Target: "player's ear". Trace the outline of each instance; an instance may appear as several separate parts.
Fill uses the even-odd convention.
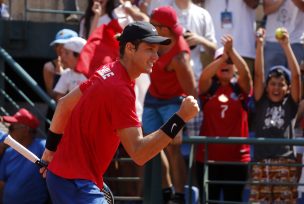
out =
[[[135,51],[136,50],[134,45],[130,42],[128,42],[125,47],[125,51],[131,53]]]

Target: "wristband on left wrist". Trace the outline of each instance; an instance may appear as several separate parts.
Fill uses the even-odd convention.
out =
[[[49,150],[55,152],[57,149],[57,147],[61,140],[63,134],[59,134],[55,133],[50,130],[49,130],[47,138],[45,147]]]

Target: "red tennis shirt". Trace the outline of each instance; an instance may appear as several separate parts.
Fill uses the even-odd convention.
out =
[[[85,179],[93,181],[101,189],[103,186],[103,175],[111,161],[118,147],[120,140],[116,133],[118,129],[133,127],[140,127],[140,123],[136,114],[135,103],[134,81],[130,79],[125,69],[118,60],[112,63],[108,64],[97,70],[91,78],[80,85],[80,89],[83,94],[79,101],[72,112],[64,132],[64,134],[52,161],[49,166],[49,170],[59,176],[68,179]]]

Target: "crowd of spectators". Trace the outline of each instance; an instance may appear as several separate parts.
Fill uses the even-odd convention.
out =
[[[66,22],[75,21],[79,23],[78,34],[74,31],[65,28],[59,31],[50,45],[55,49],[57,58],[44,64],[43,73],[45,89],[50,96],[57,100],[89,77],[98,67],[116,60],[119,55],[118,44],[114,41],[118,33],[129,23],[135,21],[149,21],[157,30],[160,35],[171,38],[173,43],[167,46],[161,46],[158,53],[159,57],[150,76],[141,76],[136,82],[135,88],[137,96],[136,107],[145,134],[149,134],[159,128],[178,108],[183,96],[192,95],[201,101],[201,111],[161,154],[162,168],[162,188],[164,203],[185,203],[184,189],[187,179],[186,161],[183,156],[188,156],[190,150],[182,144],[183,137],[200,135],[211,137],[236,137],[247,138],[251,134],[258,138],[295,138],[294,127],[297,113],[297,126],[301,132],[304,125],[302,93],[303,85],[300,66],[304,67],[304,2],[300,0],[204,0],[200,1],[182,0],[140,0],[136,1],[116,0],[88,0],[84,16],[79,19],[66,15]],[[200,190],[200,202],[206,199],[236,202],[244,201],[243,194],[246,181],[291,182],[295,184],[299,181],[301,171],[292,165],[296,163],[301,163],[303,148],[291,148],[287,145],[250,145],[211,144],[206,151],[204,145],[198,145],[196,149],[196,172],[194,183]],[[250,185],[250,195],[246,201],[271,203],[276,202],[296,203],[297,198],[296,185],[291,188],[281,185]],[[266,23],[263,29],[257,27],[256,9],[259,5],[263,7]],[[208,172],[210,182],[208,192],[204,191],[203,182],[206,158],[210,162]],[[9,18],[7,5],[0,1],[0,18]],[[78,10],[77,1],[65,2],[66,10]],[[241,181],[243,184],[212,184],[212,180],[219,181]],[[251,161],[257,162],[249,169],[246,164]],[[281,27],[283,33],[279,37],[276,29]],[[136,172],[137,168],[133,166],[127,170]],[[299,197],[301,201],[303,194],[299,186]],[[228,163],[237,161],[237,165]],[[79,67],[80,64],[88,67]],[[142,172],[137,172],[140,177]],[[137,188],[138,193],[143,193]]]

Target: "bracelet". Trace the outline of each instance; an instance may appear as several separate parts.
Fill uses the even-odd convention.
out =
[[[59,134],[55,133],[50,130],[49,129],[47,139],[46,138],[46,143],[45,147],[49,150],[52,151],[56,151],[57,149],[57,147],[61,140],[63,134]]]
[[[185,125],[185,123],[183,119],[175,113],[160,129],[171,138],[174,139],[175,137],[178,133]]]

